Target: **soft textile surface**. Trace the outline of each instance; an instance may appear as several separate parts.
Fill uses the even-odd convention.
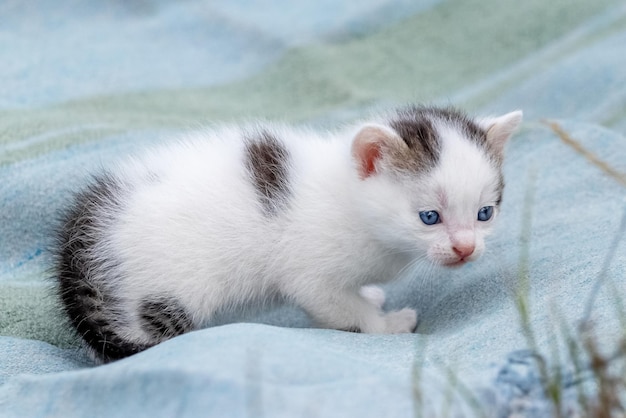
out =
[[[544,392],[531,348],[562,369],[563,402],[575,409],[578,391],[571,361],[557,335],[564,326],[573,330],[589,309],[600,348],[609,353],[623,329],[618,318],[618,301],[625,300],[626,244],[621,219],[626,206],[626,8],[620,0],[515,1],[477,0],[249,1],[210,2],[72,1],[25,2],[8,0],[0,6],[0,416],[242,416],[381,417],[446,414],[452,412],[506,416],[515,411],[536,417],[554,413]],[[427,278],[418,272],[388,287],[387,310],[411,305],[421,313],[417,334],[377,337],[315,329],[301,311],[289,306],[248,318],[223,318],[217,326],[182,336],[135,356],[110,365],[94,367],[64,324],[51,290],[47,248],[56,213],[89,175],[119,157],[205,124],[258,117],[326,127],[409,101],[459,105],[474,114],[501,113],[520,108],[526,113],[523,128],[509,145],[506,166],[507,189],[498,228],[482,260],[457,270],[442,270]],[[515,295],[526,294],[535,347],[525,337]],[[594,156],[583,155],[566,143],[571,138]]]

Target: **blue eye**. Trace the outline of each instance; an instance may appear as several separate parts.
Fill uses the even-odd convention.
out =
[[[477,221],[487,221],[492,218],[493,212],[493,206],[485,206],[479,210],[477,219],[479,220]]]
[[[434,211],[423,211],[419,213],[421,219],[424,224],[428,225],[432,225],[436,224],[440,222],[440,218],[438,212]]]

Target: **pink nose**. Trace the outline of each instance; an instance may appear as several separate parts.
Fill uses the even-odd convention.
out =
[[[470,244],[458,244],[453,246],[453,250],[461,259],[468,257],[473,253],[475,249],[475,245],[472,243]]]

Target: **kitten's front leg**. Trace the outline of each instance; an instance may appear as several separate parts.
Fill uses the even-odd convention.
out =
[[[409,333],[414,332],[417,326],[417,314],[415,310],[409,308],[405,308],[398,311],[393,311],[385,314],[385,317],[387,329],[387,333],[393,334],[398,333]]]
[[[375,306],[381,310],[383,306],[385,301],[385,292],[381,287],[373,285],[362,286],[359,293],[367,300]]]
[[[398,311],[384,313],[370,298],[366,299],[362,295],[347,289],[330,291],[318,289],[315,295],[301,294],[296,296],[297,302],[323,327],[356,332],[383,334],[409,333],[414,331],[417,324],[417,315],[415,311],[409,308]],[[382,293],[383,299],[376,298],[376,304],[384,302],[384,292]]]
[[[387,333],[398,333],[411,332],[415,329],[417,321],[415,311],[411,309],[403,309],[403,310],[392,312],[385,314],[386,324],[387,322]],[[386,299],[384,290],[381,287],[373,285],[369,285],[361,287],[359,294],[362,296],[376,307],[382,309]],[[403,331],[408,328],[412,331]]]

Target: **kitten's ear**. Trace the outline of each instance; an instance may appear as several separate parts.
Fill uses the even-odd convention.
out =
[[[498,152],[502,152],[506,142],[518,127],[522,121],[523,113],[521,110],[517,110],[498,117],[492,117],[481,119],[478,122],[482,129],[486,130],[487,140]]]
[[[380,159],[385,148],[403,142],[396,132],[382,125],[372,124],[367,124],[361,128],[354,138],[352,144],[352,154],[357,164],[360,178],[364,179],[376,173],[377,171],[377,163]]]

